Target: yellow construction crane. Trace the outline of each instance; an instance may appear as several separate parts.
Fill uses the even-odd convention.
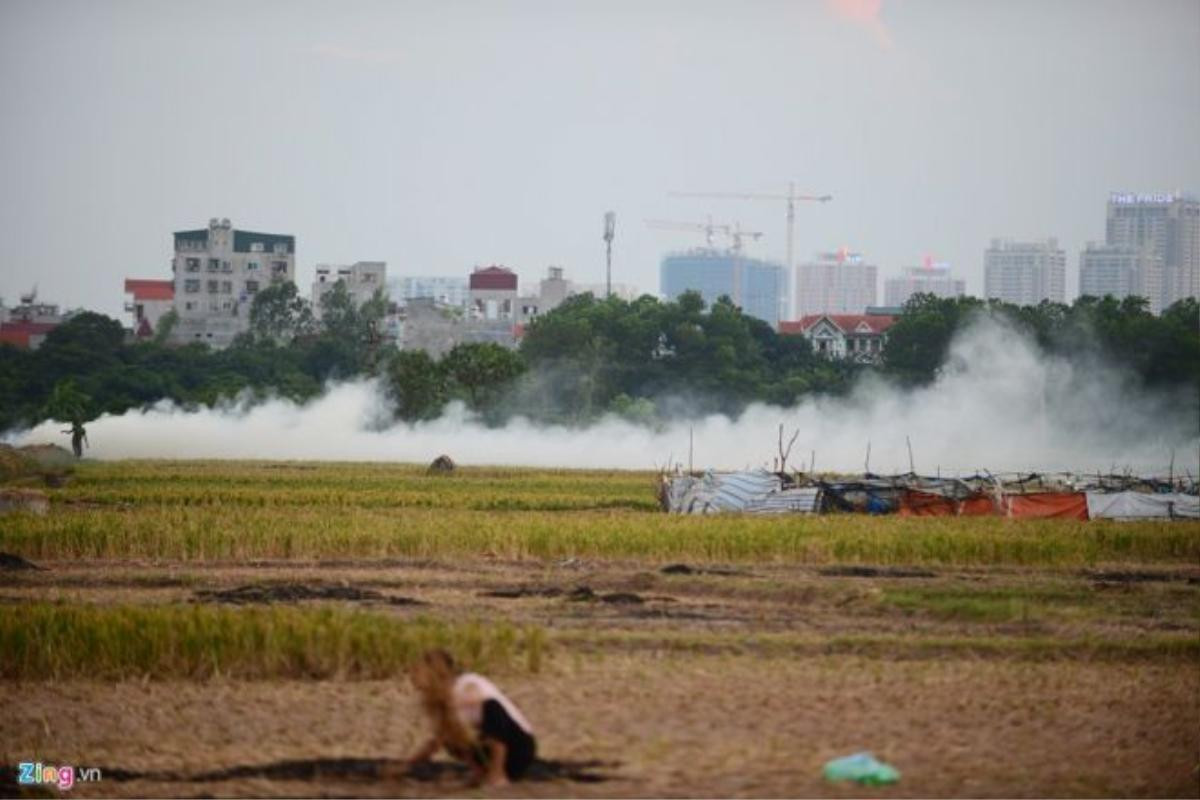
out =
[[[725,199],[787,201],[787,264],[789,276],[794,268],[793,257],[795,206],[796,202],[810,202],[827,203],[833,199],[831,195],[819,195],[797,194],[794,183],[789,183],[788,194],[758,193],[716,192],[671,192],[668,196],[677,197],[712,198]]]

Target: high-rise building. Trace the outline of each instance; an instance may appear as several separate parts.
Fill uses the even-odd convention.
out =
[[[865,262],[861,254],[851,252],[844,248],[835,252],[818,254],[813,261],[796,266],[796,303],[795,316],[800,317],[817,314],[862,314],[866,308],[877,304],[877,282],[878,270],[876,266]]]
[[[274,283],[295,280],[295,236],[235,230],[228,219],[213,218],[205,229],[179,231],[174,234],[174,306],[178,319],[170,338],[179,343],[201,341],[218,348],[230,344],[235,336],[249,329],[250,308],[256,293]]]
[[[1157,289],[1148,284],[1143,290],[1158,292],[1153,296],[1148,296],[1152,309],[1158,311],[1183,298],[1200,296],[1200,202],[1194,197],[1176,192],[1160,193],[1112,193],[1107,206],[1106,243],[1110,246],[1131,249],[1146,249],[1152,258],[1161,263],[1161,278]]]
[[[359,307],[372,299],[376,291],[386,288],[386,262],[365,262],[361,261],[347,266],[333,266],[325,264],[318,264],[315,270],[316,276],[313,284],[311,301],[314,315],[320,318],[323,310],[322,301],[324,297],[338,282],[342,282]]]
[[[699,292],[707,306],[711,306],[722,296],[727,296],[748,315],[753,316],[775,326],[783,314],[787,296],[787,272],[781,265],[743,256],[737,252],[700,248],[681,253],[670,254],[663,259],[660,266],[660,285],[663,296],[668,300],[675,300],[688,290]]]
[[[1151,253],[1148,248],[1126,247],[1089,243],[1080,256],[1080,296],[1103,297],[1109,295],[1119,300],[1129,296],[1140,296],[1149,299],[1151,310],[1158,314],[1162,306],[1153,299],[1162,295],[1162,263],[1159,257]]]
[[[1056,237],[1036,242],[1016,242],[1008,240],[994,239],[984,255],[984,297],[1020,306],[1032,306],[1047,300],[1056,303],[1065,303],[1066,254],[1059,246]]]
[[[965,280],[953,278],[949,264],[934,262],[932,258],[927,256],[921,266],[905,267],[901,277],[892,278],[885,280],[885,297],[884,306],[892,308],[902,307],[914,294],[930,294],[944,298],[951,298],[965,295]]]

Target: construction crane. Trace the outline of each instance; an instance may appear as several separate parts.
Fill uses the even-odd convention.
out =
[[[787,201],[787,266],[790,275],[794,266],[793,261],[795,206],[796,202],[810,202],[827,203],[833,199],[831,195],[818,195],[796,194],[794,183],[789,183],[788,194],[719,192],[671,192],[668,196],[677,197],[712,198],[725,199]]]
[[[743,246],[743,238],[749,238],[756,241],[765,234],[757,231],[743,231],[736,222],[732,225],[713,223],[711,219],[704,223],[649,219],[645,221],[648,227],[666,230],[678,230],[700,232],[704,233],[708,247],[712,249],[714,235],[720,233],[729,237],[731,241],[731,250],[735,253],[740,253]]]

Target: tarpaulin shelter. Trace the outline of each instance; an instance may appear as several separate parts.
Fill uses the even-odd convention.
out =
[[[1015,518],[1055,518],[1074,519],[1085,521],[1089,519],[1085,493],[1080,492],[1037,492],[1025,494],[1007,494],[1002,497],[1001,506],[1003,515]]]
[[[1153,494],[1129,491],[1111,493],[1087,492],[1085,496],[1088,516],[1094,519],[1143,519],[1166,518],[1200,519],[1200,496],[1177,493],[1159,493]]]
[[[813,513],[819,509],[820,491],[818,487],[784,487],[784,480],[780,475],[763,470],[726,473],[706,472],[702,477],[678,476],[667,482],[663,496],[663,506],[671,513],[702,514],[729,512],[766,513]]]
[[[995,505],[992,497],[982,494],[976,494],[960,499],[917,490],[906,490],[901,495],[898,513],[902,516],[990,516],[996,514]]]

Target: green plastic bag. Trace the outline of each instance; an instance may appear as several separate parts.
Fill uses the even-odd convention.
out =
[[[893,767],[878,760],[869,752],[861,752],[852,755],[831,760],[824,765],[824,777],[830,781],[839,781],[852,780],[864,785],[879,785],[895,783],[900,779],[900,772]]]

